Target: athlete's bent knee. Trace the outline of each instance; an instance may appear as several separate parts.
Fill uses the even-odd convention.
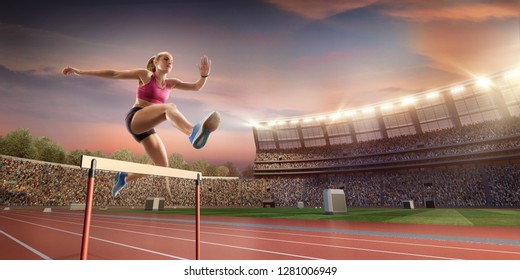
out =
[[[167,109],[172,109],[176,110],[177,108],[177,106],[173,103],[168,103],[167,105],[166,103]]]

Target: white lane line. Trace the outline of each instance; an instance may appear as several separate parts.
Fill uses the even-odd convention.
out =
[[[19,240],[12,236],[1,230],[0,229],[0,233],[13,240],[14,241],[40,257],[45,260],[51,260],[53,259],[35,249],[31,247],[25,243]]]
[[[315,246],[342,249],[373,252],[389,254],[410,256],[435,259],[454,260],[457,258],[452,258],[439,256],[427,255],[410,253],[391,251],[363,248],[347,246],[331,245],[327,244],[317,243],[304,242],[280,239],[266,238],[246,236],[236,235],[230,234],[214,233],[212,232],[207,234],[219,235],[229,237],[235,237],[268,241],[274,242],[291,243],[301,245]],[[90,226],[100,228],[120,231],[166,238],[193,242],[193,240],[175,237],[140,232],[107,227],[92,225]],[[259,249],[240,247],[225,244],[201,241],[201,243],[235,248],[258,251]],[[271,252],[273,253],[291,256],[298,256],[302,258],[317,259],[312,257],[269,251],[261,250],[261,252]],[[60,222],[74,224],[81,224],[79,223],[67,222],[63,221],[55,220],[51,221]],[[188,230],[178,230],[181,231],[190,231]],[[166,229],[172,229],[170,228],[163,228]]]
[[[96,240],[107,243],[124,247],[137,250],[168,257],[170,258],[182,260],[186,260],[188,259],[177,256],[167,254],[142,248],[122,243],[112,241],[94,237],[90,236],[91,239]],[[37,226],[65,233],[78,236],[82,236],[83,235],[77,233],[64,230],[43,225],[30,222],[16,219],[3,216],[0,216],[0,218],[4,218],[12,220]]]
[[[481,251],[485,252],[509,254],[520,255],[520,252],[503,251],[483,249],[470,248],[436,245],[424,244],[401,242],[376,240],[344,237],[329,236],[325,236],[306,234],[290,233],[269,231],[228,228],[222,227],[205,225],[204,227],[216,229],[238,231],[243,231],[257,233],[264,233],[294,236],[310,237],[314,238],[340,240],[345,240],[358,241],[370,243],[378,243],[409,246],[426,247],[446,249],[453,249],[473,251]],[[304,245],[311,245],[356,250],[372,251],[392,254],[416,256],[452,260],[453,258],[439,256],[425,255],[392,251],[376,250],[365,248],[324,244],[322,243],[316,243],[300,242]],[[270,241],[291,243],[301,243],[299,242],[291,240],[266,238],[243,235],[229,234],[205,231],[203,230],[201,233],[213,235],[218,235],[225,236]],[[155,226],[139,224],[123,223],[110,221],[109,218],[103,218],[108,220],[106,221],[95,220],[96,222],[132,226],[161,229],[185,232],[195,232],[194,230]],[[178,225],[182,226],[185,224],[180,224]]]
[[[306,259],[317,260],[321,260],[323,259],[306,256],[287,253],[259,249],[225,244],[203,241],[200,243],[211,245],[225,247],[250,251],[266,253],[286,256],[299,258]],[[91,228],[98,228],[111,230],[143,235],[158,237],[183,241],[188,242],[196,242],[192,239],[189,239],[155,234],[135,231],[119,229],[117,228],[98,226],[91,224]],[[81,223],[69,222],[44,218],[39,218],[37,219],[49,220],[55,222],[59,222],[68,224],[79,225],[84,225]],[[109,243],[113,241],[102,240]],[[56,229],[55,230],[63,231],[65,230]],[[40,226],[50,228],[50,227],[39,225]],[[30,219],[35,217],[29,216]],[[32,224],[34,223],[27,222],[26,223]],[[80,235],[81,234],[71,233],[73,234]],[[26,222],[21,220],[20,220],[22,222]],[[97,239],[92,237],[90,238]],[[64,231],[70,233],[70,232]]]
[[[266,253],[286,256],[299,258],[306,259],[317,260],[321,260],[320,258],[316,258],[308,256],[299,255],[268,250],[264,250],[255,248],[245,247],[233,245],[205,241],[201,241],[201,243],[211,245],[231,248],[252,251]],[[178,240],[188,242],[194,242],[194,239],[189,239],[156,234],[149,233],[122,229],[117,228],[100,226],[91,224],[92,229],[93,228],[107,229],[109,230],[125,232],[136,234],[151,236],[164,238]],[[41,218],[42,219],[58,222],[77,225],[82,225],[82,223],[68,222],[60,220],[55,220],[51,219]]]
[[[293,233],[281,232],[275,232],[274,229],[269,231],[255,229],[257,230],[233,228],[229,228],[218,226],[205,225],[204,228],[208,228],[217,229],[237,231],[258,233],[264,233],[282,235],[296,236],[309,237],[323,239],[345,240],[358,241],[372,243],[376,243],[400,245],[411,246],[437,248],[444,249],[483,252],[505,254],[520,255],[520,252],[488,249],[453,246],[426,244],[402,242],[390,241],[384,241],[375,239],[353,238],[334,236],[329,236]],[[100,217],[95,218],[97,222],[133,226],[137,226],[150,228],[154,228],[186,232],[195,232],[188,229],[184,230],[176,228],[166,227],[151,226],[139,224],[122,223],[110,221],[115,218]],[[254,239],[260,239],[262,238],[239,235],[229,235],[221,233],[203,231],[200,233],[218,235],[231,236]],[[154,221],[157,224],[171,225],[174,224],[177,226],[190,228],[193,226],[188,226],[182,223]],[[78,219],[68,216],[66,219],[76,220]],[[282,241],[284,239],[279,239],[278,241]],[[327,244],[318,244],[322,246]]]
[[[270,234],[294,236],[308,237],[320,239],[346,240],[351,241],[358,241],[370,243],[376,243],[400,245],[411,246],[435,248],[446,249],[450,249],[471,251],[506,254],[520,255],[520,252],[477,248],[454,246],[427,244],[404,242],[379,240],[375,239],[357,238],[353,238],[337,236],[329,236],[308,234],[292,233],[283,232],[272,230],[269,231],[265,230],[258,230],[235,228],[228,228],[220,226],[204,225],[204,229],[217,229],[238,232],[236,231],[258,233],[266,233]],[[185,229],[185,230],[168,227],[149,226],[140,224],[134,224],[114,222],[110,221],[109,218],[96,219],[97,222],[134,226],[150,227],[162,229],[166,229],[178,231],[194,232],[194,230]],[[181,223],[173,223],[176,226],[180,226],[190,228],[194,226],[187,226]],[[205,231],[200,232],[202,233],[219,235],[220,233]],[[162,222],[158,224],[171,225],[172,223]],[[101,219],[106,219],[108,221],[102,221]],[[453,243],[457,241],[449,241]],[[247,235],[242,237],[248,237]]]
[[[520,252],[512,251],[496,250],[479,248],[475,248],[454,246],[437,245],[431,244],[411,243],[407,242],[387,241],[374,239],[354,238],[335,236],[325,236],[306,234],[291,233],[281,232],[277,232],[261,230],[235,229],[231,229],[222,227],[214,226],[205,226],[205,228],[219,229],[224,230],[241,231],[257,233],[274,233],[278,235],[287,235],[292,236],[311,237],[321,239],[347,240],[350,241],[358,241],[370,243],[378,243],[400,245],[410,246],[425,247],[437,248],[446,249],[452,249],[485,252],[506,254],[520,255]],[[455,241],[449,241],[452,242],[457,242]]]

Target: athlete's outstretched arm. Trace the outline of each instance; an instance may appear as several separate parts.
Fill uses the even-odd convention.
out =
[[[73,75],[71,74],[79,75],[83,75],[99,77],[105,78],[116,79],[133,79],[142,80],[142,78],[147,76],[149,71],[145,69],[123,70],[124,71],[110,70],[82,70],[75,68],[67,66],[62,71],[63,75]]]
[[[201,59],[200,63],[198,66],[200,74],[200,75],[199,79],[195,82],[191,83],[182,81],[174,78],[169,80],[170,85],[175,88],[185,90],[200,90],[205,84],[210,72],[211,68],[211,61],[207,56],[203,56]]]

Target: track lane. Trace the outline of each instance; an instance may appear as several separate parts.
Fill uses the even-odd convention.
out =
[[[332,232],[319,232],[260,227],[241,227],[234,224],[256,221],[253,219],[228,219],[228,222],[222,221],[222,216],[217,219],[209,219],[210,223],[202,225],[202,259],[209,259],[379,259],[498,259],[520,259],[520,246],[512,246],[474,243],[391,237],[382,237],[350,234],[340,234]],[[127,244],[127,250],[134,246],[142,249],[133,249],[138,251],[148,250],[170,256],[194,259],[194,226],[190,217],[182,217],[176,216],[172,219],[165,219],[166,215],[152,215],[150,219],[125,215],[110,215],[94,215],[92,223],[91,236],[98,238],[100,242],[90,242],[89,258],[108,259],[123,259],[118,252],[124,246],[116,243]],[[36,212],[23,211],[19,212],[13,211],[12,215],[23,215],[25,219],[35,219],[42,223],[46,220],[57,228],[70,229],[80,233],[82,228],[82,216],[77,213],[54,212],[50,215]],[[298,227],[311,225],[307,222],[280,219]],[[161,259],[157,255],[153,257],[144,255],[137,257],[127,254],[128,259]],[[117,250],[111,250],[111,254],[105,253],[107,240],[110,240]],[[257,219],[259,226],[268,220],[279,226],[281,221],[275,219]],[[387,225],[377,228],[388,230]],[[420,232],[427,232],[420,226]]]

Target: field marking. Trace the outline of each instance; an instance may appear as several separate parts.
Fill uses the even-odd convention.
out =
[[[317,260],[323,260],[320,258],[315,258],[313,257],[273,251],[239,246],[219,243],[205,241],[201,241],[201,243],[218,246],[258,252],[280,255],[300,258],[304,259]],[[92,227],[116,231],[128,232],[129,233],[158,237],[171,239],[189,242],[195,242],[194,240],[190,239],[155,234],[135,231],[127,230],[120,229],[116,228],[99,226],[95,225],[90,225]],[[68,233],[69,233],[81,236],[82,235],[63,230],[46,226],[33,223],[25,221],[8,218],[13,220],[27,223]],[[69,222],[44,218],[37,218],[40,219],[76,225],[84,225],[81,223]],[[98,238],[90,237],[90,238],[107,242],[115,244],[116,242],[106,240]],[[36,218],[31,216],[30,216],[27,218]],[[185,258],[178,258],[186,260]],[[17,215],[25,216],[21,214]],[[146,250],[146,249],[140,248]]]
[[[239,237],[244,238],[278,242],[287,243],[291,243],[301,245],[325,247],[340,249],[363,251],[398,255],[402,255],[426,258],[434,259],[453,260],[459,260],[455,258],[410,253],[363,248],[357,247],[333,245],[328,244],[305,242],[280,239],[266,238],[238,235],[209,232],[203,232],[201,233],[233,237]],[[194,241],[182,238],[140,232],[100,226],[92,224],[91,227],[95,227],[100,228],[113,230],[153,236],[156,236],[165,238],[181,240],[193,242]],[[246,247],[240,247],[232,245],[203,241],[201,243],[243,249]],[[319,258],[283,253],[277,252],[280,254],[294,256],[298,256],[302,258],[319,259]],[[52,220],[50,221],[81,225],[81,223],[68,222],[57,220]],[[257,250],[261,249],[246,248],[246,249]],[[175,230],[177,229],[164,228],[168,230]],[[266,252],[265,250],[261,250],[261,252]],[[190,231],[188,230],[179,230],[182,231]],[[270,253],[274,251],[266,251]]]
[[[453,246],[441,245],[427,244],[392,241],[386,241],[374,239],[354,238],[335,236],[328,236],[307,234],[291,233],[276,231],[278,232],[256,229],[240,229],[232,228],[234,229],[219,226],[205,225],[205,228],[212,228],[233,231],[256,232],[283,235],[296,236],[309,237],[321,239],[335,239],[355,241],[400,245],[437,248],[446,249],[451,249],[471,251],[506,254],[520,255],[520,252],[489,249]],[[134,226],[150,227],[154,228],[179,231],[193,232],[193,230],[187,229],[186,230],[154,226],[147,226],[139,224],[133,224],[109,221],[103,221],[98,219],[97,221],[107,223]],[[186,226],[185,223],[172,222],[162,221],[161,224],[169,225],[174,224],[186,227],[192,227],[190,226]],[[219,235],[220,233],[206,231],[202,231],[202,233]],[[486,246],[492,245],[494,244],[480,243],[476,243]],[[99,218],[109,220],[114,218],[103,217]],[[239,235],[239,236],[247,238],[253,238],[251,237]],[[451,242],[459,242],[457,241],[448,241]]]
[[[42,259],[47,260],[51,260],[53,259],[44,254],[32,247],[14,237],[8,234],[2,230],[0,230],[0,233],[4,235],[14,241],[27,249],[33,253],[41,257]]]
[[[520,246],[520,240],[489,238],[465,236],[457,236],[434,234],[408,233],[404,232],[391,232],[368,230],[344,229],[326,228],[303,226],[295,226],[264,224],[257,224],[237,222],[213,221],[201,221],[201,224],[208,225],[216,225],[242,227],[272,229],[277,229],[295,231],[303,231],[312,232],[331,233],[385,237],[390,237],[416,239],[473,243],[491,244],[500,245]],[[193,220],[165,218],[134,216],[121,216],[105,214],[93,214],[97,217],[113,217],[123,219],[131,219],[153,221],[163,221],[189,223],[194,223]],[[71,213],[62,212],[62,214],[76,215]]]
[[[400,245],[427,247],[450,249],[487,252],[494,253],[509,254],[520,255],[520,252],[516,252],[484,249],[437,245],[410,243],[390,241],[373,240],[367,239],[339,237],[325,236],[291,233],[258,230],[242,229],[234,229],[210,225],[205,227],[227,230],[243,231],[248,232],[259,232],[273,234],[277,234],[293,236],[300,236],[316,238],[351,240],[366,242],[395,244]],[[150,225],[132,224],[128,223],[114,222],[109,220],[122,218],[125,219],[136,219],[163,224],[172,225],[172,223],[185,227],[185,224],[191,220],[184,220],[176,222],[175,219],[152,219],[140,217],[134,217],[110,215],[102,215],[98,217],[102,220],[95,220],[103,223],[118,224],[132,226],[151,228],[189,232],[193,232],[193,230],[185,229],[178,229],[161,227]],[[242,235],[230,234],[203,231],[204,234],[220,235],[232,237],[236,237],[271,241],[295,243],[295,241],[289,241],[281,239],[277,239],[246,236]],[[346,246],[336,246],[336,248],[359,250],[373,250],[371,249],[350,247]],[[308,242],[303,245],[330,246],[335,246],[326,244],[312,243]],[[60,214],[67,214],[62,216],[68,216],[75,220],[78,220],[76,214],[71,215],[71,213],[59,213]],[[396,252],[379,250],[378,251],[396,254],[402,254],[415,255],[408,253]],[[219,243],[205,242],[212,245],[223,246],[224,244]],[[443,258],[441,257],[422,255],[418,255],[420,256],[434,258]],[[146,233],[137,232],[133,231],[133,233],[146,234]],[[111,230],[118,230],[120,229],[107,228]],[[240,249],[248,249],[243,247],[237,247]],[[62,222],[64,221],[50,220],[57,222]],[[29,216],[30,218],[34,218],[33,216]],[[234,245],[226,245],[230,247]],[[53,213],[58,214],[58,212]]]
[[[424,234],[396,232],[388,232],[368,230],[344,229],[335,229],[315,227],[291,226],[279,225],[259,224],[243,223],[219,221],[201,221],[205,226],[212,225],[231,226],[245,228],[261,228],[275,230],[304,231],[308,232],[329,233],[352,235],[361,235],[365,236],[386,237],[412,239],[449,242],[466,243],[474,243],[490,245],[520,246],[520,240],[507,239],[464,236],[457,236],[433,234]],[[167,218],[163,218],[135,216],[123,216],[103,214],[93,214],[97,217],[104,217],[122,219],[128,219],[152,221],[175,222],[189,224],[193,223],[193,220]],[[77,215],[77,214],[65,212],[61,212],[60,214],[69,215]]]
[[[301,245],[305,245],[334,248],[341,249],[353,250],[375,252],[381,253],[403,255],[419,257],[432,258],[448,260],[459,260],[455,258],[442,257],[437,256],[417,254],[392,251],[380,250],[372,249],[357,247],[346,246],[334,245],[319,243],[315,243],[282,239],[269,238],[259,237],[255,237],[244,235],[231,234],[210,232],[206,231],[201,231],[201,233],[215,235],[230,237],[235,237],[267,241],[296,244]],[[148,226],[148,228],[151,227],[162,229],[180,231],[185,231],[194,232],[191,230],[182,230],[152,226]],[[138,226],[140,225],[125,224],[131,226]],[[275,232],[270,232],[273,234],[278,234]],[[200,242],[205,243],[204,240]],[[231,228],[227,230],[232,230]],[[313,237],[318,237],[317,235]]]
[[[94,240],[97,240],[103,242],[128,248],[146,252],[149,253],[155,254],[168,257],[170,258],[183,260],[187,260],[188,259],[184,258],[159,252],[146,249],[126,244],[98,238],[91,236],[90,238]],[[77,233],[64,230],[43,225],[30,222],[3,216],[0,216],[0,218],[4,218],[24,223],[49,229],[69,234],[78,236],[82,236],[83,235]]]

